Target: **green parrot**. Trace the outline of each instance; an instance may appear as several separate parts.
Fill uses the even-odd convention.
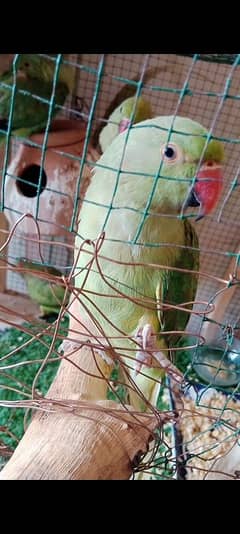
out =
[[[177,382],[182,380],[180,373],[170,361],[170,352],[180,337],[175,332],[185,330],[196,292],[198,279],[196,274],[170,269],[175,268],[199,271],[199,248],[197,234],[189,219],[180,216],[188,206],[199,207],[198,219],[209,214],[216,204],[223,187],[222,164],[224,155],[223,144],[213,139],[206,145],[207,130],[197,122],[185,117],[160,116],[135,124],[130,131],[126,145],[126,131],[117,136],[98,161],[83,203],[75,244],[75,288],[79,293],[79,315],[82,321],[90,313],[101,340],[104,331],[105,341],[98,344],[98,350],[108,361],[111,346],[121,358],[130,373],[130,380],[126,378],[128,385],[133,378],[140,392],[134,392],[129,388],[130,401],[137,409],[146,410],[149,402],[156,406],[161,380],[167,371]],[[170,305],[182,305],[184,309],[173,309]]]
[[[136,123],[140,122],[153,116],[151,105],[147,100],[140,96],[137,99],[135,95],[134,97],[130,97],[122,102],[113,112],[109,117],[108,122],[105,127],[101,131],[99,137],[99,144],[102,152],[105,152],[106,149],[117,135],[127,129],[131,122]]]
[[[56,63],[45,57],[42,57],[36,54],[20,54],[16,64],[16,91],[14,99],[14,105],[11,126],[12,133],[19,136],[28,137],[35,132],[39,132],[45,129],[47,123],[49,111],[49,103],[53,88],[53,82]],[[1,75],[0,80],[0,130],[7,131],[11,106],[12,91],[14,83],[13,68]],[[74,70],[69,66],[62,64],[59,69],[58,80],[56,85],[55,98],[52,117],[54,117],[59,110],[56,105],[63,106],[67,96],[73,88],[74,76]],[[0,142],[5,142],[6,138],[5,134],[1,132]],[[35,97],[46,99],[47,102],[43,102]]]
[[[65,298],[65,288],[64,284],[60,284],[56,280],[48,281],[45,277],[41,277],[44,273],[57,277],[55,276],[61,277],[63,273],[52,267],[43,266],[30,261],[26,261],[23,259],[19,259],[15,266],[25,270],[18,272],[25,280],[30,298],[39,305],[42,314],[42,318],[48,319],[59,314],[62,304],[67,305],[70,295],[69,291]]]
[[[122,119],[130,119],[133,110],[134,96],[136,99],[136,85],[141,78],[143,86],[145,85],[158,74],[167,69],[163,66],[159,66],[157,67],[151,67],[147,69],[142,76],[141,72],[127,83],[123,85],[108,105],[103,118],[104,122],[112,120],[119,124]],[[100,122],[93,134],[92,139],[92,143],[93,147],[97,148],[103,152],[110,141],[108,143],[108,134],[111,140],[119,133],[120,133],[116,127],[110,123],[105,128],[104,123]],[[142,98],[142,103],[140,106],[140,112],[138,115],[138,120],[133,120],[133,122],[138,122],[152,117],[152,113],[150,105],[146,100]],[[119,115],[119,110],[122,104],[128,101],[130,104],[130,110],[128,103],[126,109],[127,114],[124,117],[124,113]],[[102,139],[106,138],[106,142],[102,141],[103,145],[101,147],[100,137],[102,129],[106,128]],[[136,82],[134,84],[130,82]],[[149,114],[147,113],[149,108]],[[146,108],[146,111],[143,109]]]

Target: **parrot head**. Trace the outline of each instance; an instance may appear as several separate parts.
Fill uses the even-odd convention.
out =
[[[20,273],[24,278],[35,273],[33,272],[39,271],[40,273],[44,272],[51,275],[56,276],[62,276],[62,273],[57,269],[53,267],[44,265],[30,261],[26,260],[23,258],[18,258],[16,262],[16,267],[20,267],[18,268],[26,270]]]
[[[52,83],[54,75],[56,68],[56,56],[52,56],[52,59],[38,54],[20,54],[18,59],[17,66],[18,76],[28,78],[26,77],[42,80],[48,83]],[[69,91],[73,90],[74,80],[74,69],[68,65],[61,63],[58,75],[58,80],[64,83],[68,86]]]
[[[115,113],[117,121],[119,125],[119,133],[120,133],[127,129],[129,125],[133,122],[134,124],[152,117],[152,110],[150,102],[149,102],[141,96],[137,98],[135,96],[126,99],[117,109]]]
[[[139,201],[139,208],[145,208],[146,200],[151,195],[151,202],[150,211],[179,214],[188,207],[198,207],[199,211],[196,220],[199,220],[213,210],[220,196],[223,186],[223,180],[222,167],[224,152],[222,143],[211,138],[207,143],[208,131],[200,124],[188,118],[177,116],[161,116],[135,124],[130,130],[122,165],[124,172],[134,172],[133,180],[139,180],[137,185]],[[120,137],[124,146],[125,131]]]
[[[111,145],[112,141],[121,133],[128,129],[129,124],[135,124],[141,121],[148,119],[152,117],[152,111],[150,103],[142,97],[138,97],[134,96],[126,99],[113,111],[109,117],[106,125],[101,131],[99,135],[99,142],[102,152],[105,152],[106,148]]]
[[[216,205],[223,188],[223,179],[222,164],[224,156],[223,146],[220,142],[212,139],[206,144],[206,140],[208,132],[205,130],[201,137],[195,136],[190,137],[187,151],[186,146],[185,136],[180,137],[176,136],[176,143],[167,143],[163,150],[164,167],[174,165],[176,166],[176,177],[178,177],[182,167],[184,176],[190,177],[191,174],[194,181],[189,188],[182,206],[183,211],[188,207],[199,207],[199,213],[195,220],[198,221],[213,210]],[[191,129],[186,128],[185,132],[190,134]]]

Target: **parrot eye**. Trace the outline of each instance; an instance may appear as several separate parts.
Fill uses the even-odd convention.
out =
[[[27,62],[25,62],[24,65],[27,69],[29,67],[29,63]]]
[[[167,146],[164,152],[164,156],[170,159],[172,159],[175,155],[174,149],[173,148],[169,146],[168,148]]]
[[[166,163],[175,163],[175,162],[180,160],[181,158],[181,154],[180,150],[178,146],[170,143],[167,143],[169,144],[163,146],[161,150],[162,151],[162,155],[165,162]]]

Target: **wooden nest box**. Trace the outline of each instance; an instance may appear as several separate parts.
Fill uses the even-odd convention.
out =
[[[74,234],[71,230],[72,219],[76,197],[82,197],[88,185],[93,165],[85,163],[82,169],[79,193],[78,188],[81,165],[81,160],[84,148],[86,129],[84,125],[78,121],[66,120],[55,120],[49,133],[43,160],[44,133],[31,135],[30,141],[33,145],[21,142],[17,145],[16,152],[8,167],[5,185],[5,214],[9,224],[10,230],[23,214],[32,214],[37,221],[42,241],[48,242],[41,245],[41,251],[44,261],[62,270],[72,262],[73,250],[65,245],[74,243]],[[32,218],[26,216],[19,224],[9,244],[8,254],[12,261],[19,257],[24,257],[30,260],[40,261],[37,228]],[[25,283],[18,274],[10,271],[8,275],[7,288],[22,293],[26,292]],[[88,144],[85,161],[94,163],[100,155]],[[40,174],[42,162],[42,176]],[[78,201],[78,210],[81,202]]]
[[[85,128],[76,121],[66,120],[55,120],[48,136],[45,156],[42,162],[42,154],[44,146],[44,133],[31,135],[30,141],[40,147],[23,143],[19,144],[16,154],[8,167],[5,190],[6,205],[5,212],[11,228],[23,213],[30,213],[37,218],[40,230],[45,235],[61,235],[65,232],[69,233],[68,229],[71,223],[75,198],[77,194],[77,185],[79,178],[81,161],[85,138]],[[82,172],[80,194],[81,195],[88,184],[92,165],[85,164]],[[21,224],[21,231],[29,233],[29,220],[26,218]],[[86,160],[91,161],[98,159],[89,146]],[[41,181],[38,195],[41,161],[43,166]]]

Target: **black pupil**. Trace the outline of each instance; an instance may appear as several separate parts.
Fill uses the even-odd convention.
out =
[[[165,150],[165,156],[169,158],[173,157],[174,156],[174,152],[173,148],[169,147],[168,146]]]
[[[29,63],[25,62],[27,63],[24,63],[25,68],[26,67],[29,67]]]

